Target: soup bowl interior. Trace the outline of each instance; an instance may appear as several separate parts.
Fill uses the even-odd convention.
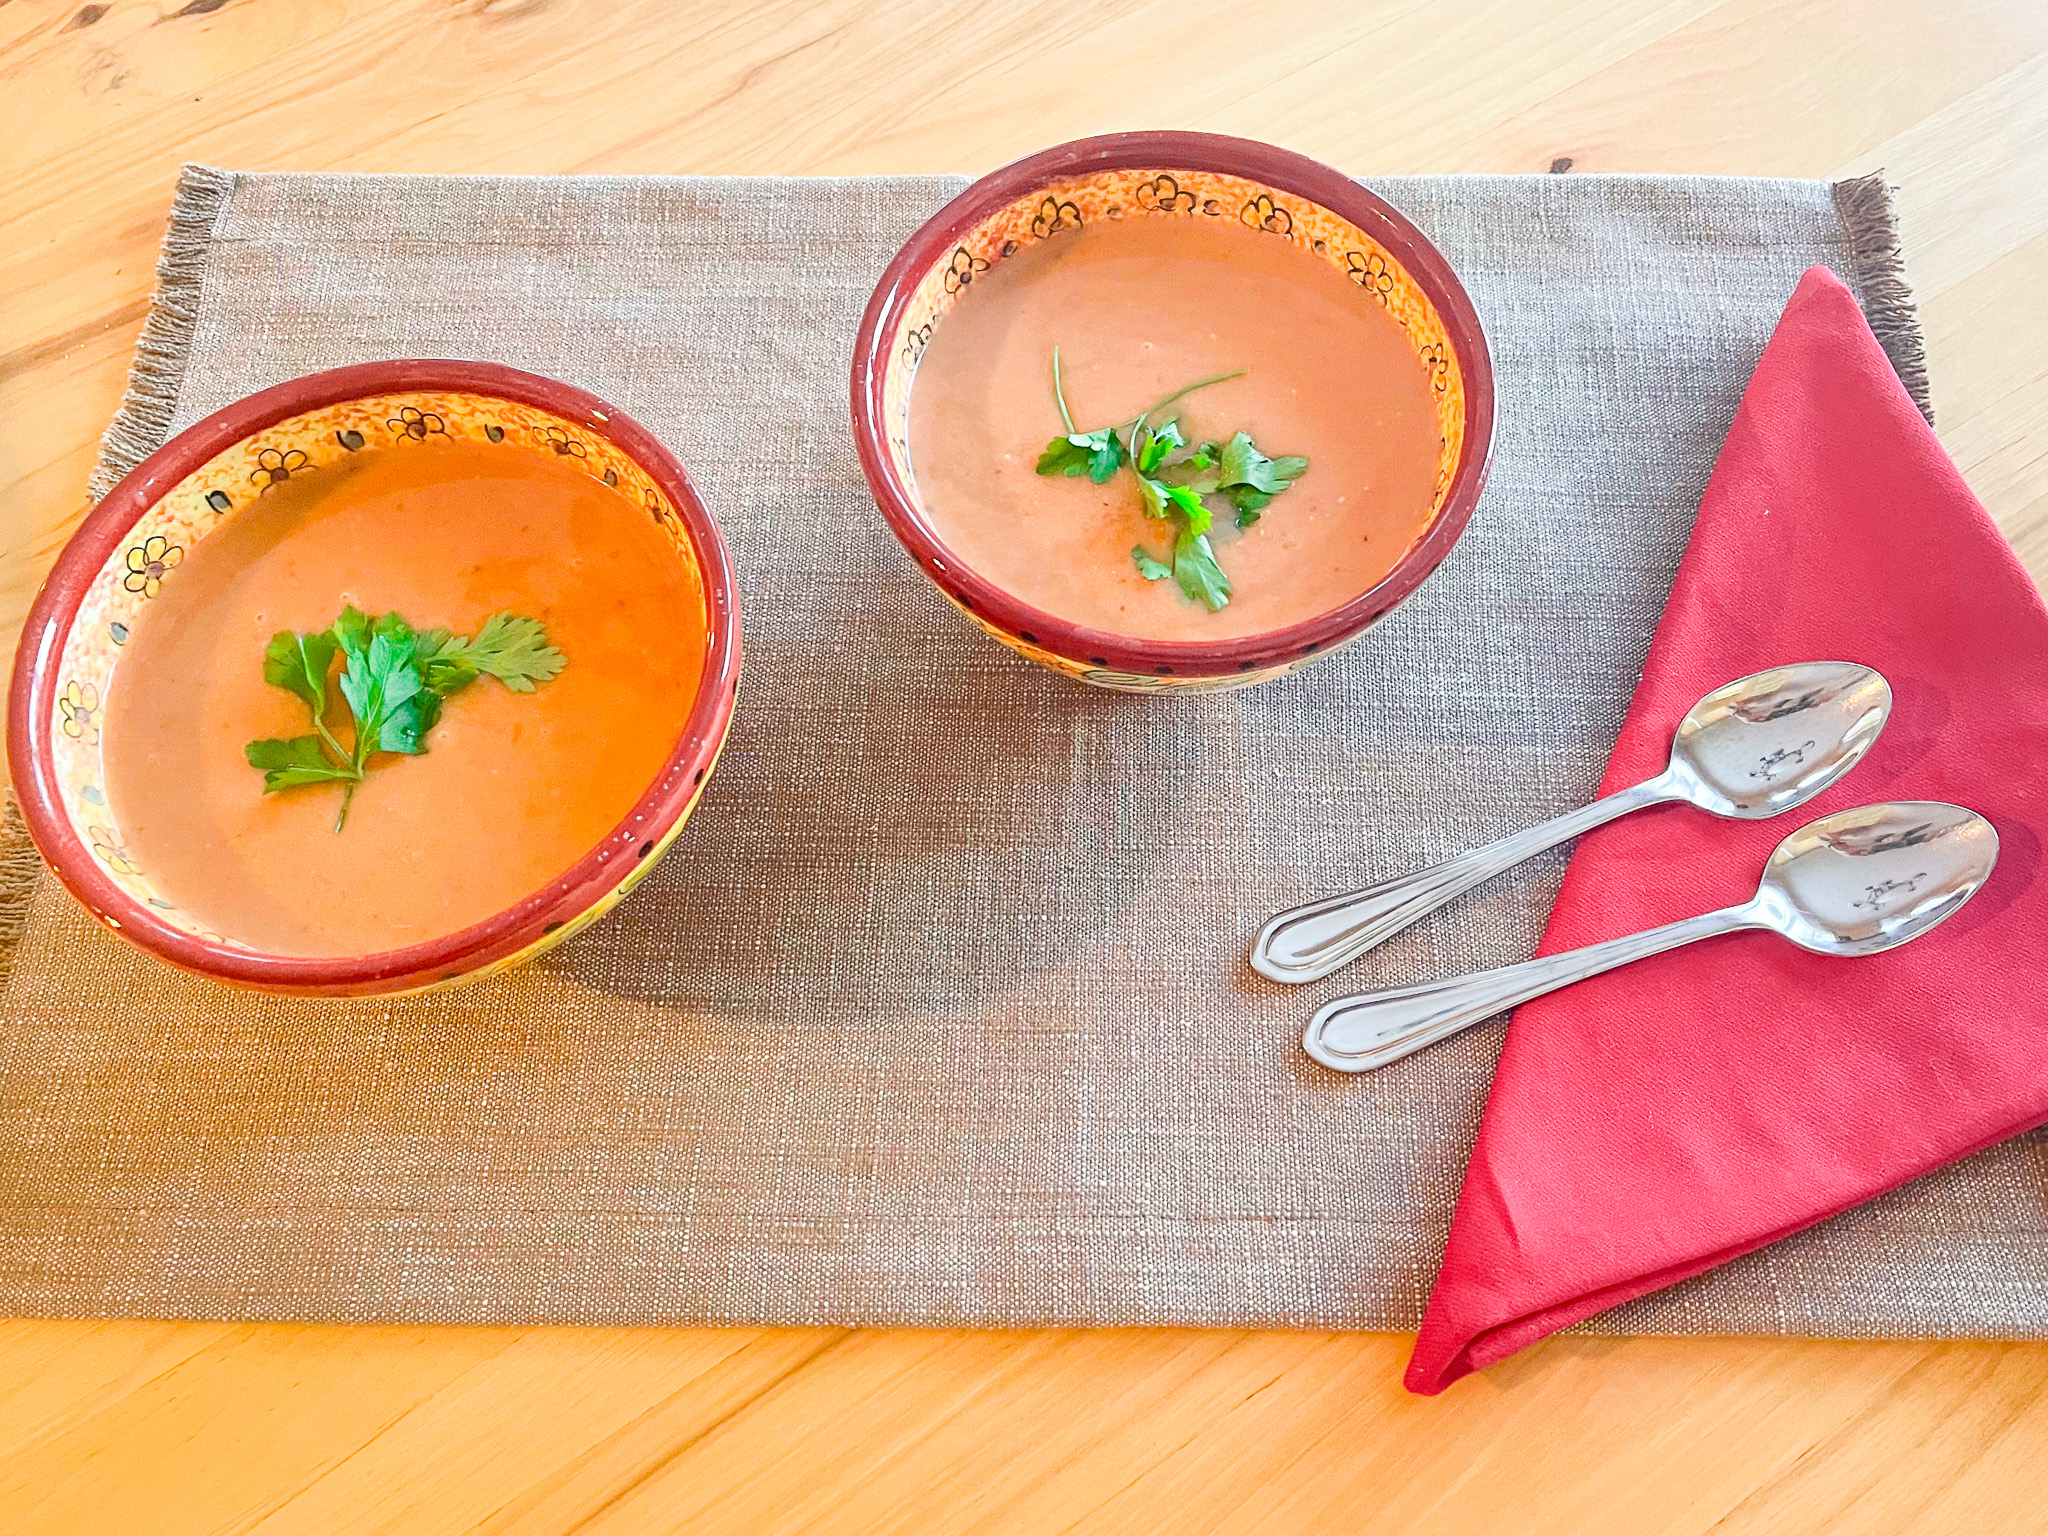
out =
[[[1133,691],[1237,686],[1278,676],[1360,635],[1412,591],[1440,563],[1464,528],[1485,480],[1493,423],[1492,369],[1477,316],[1446,260],[1410,221],[1356,182],[1312,160],[1264,144],[1213,135],[1161,132],[1111,135],[1058,146],[978,180],[914,234],[885,273],[867,308],[855,350],[853,404],[857,445],[876,501],[904,547],[952,603],[995,639],[1048,666],[1100,686]],[[1035,609],[965,565],[937,533],[918,495],[909,424],[918,363],[937,326],[1007,259],[1083,226],[1146,219],[1224,220],[1294,247],[1339,271],[1398,324],[1426,378],[1442,441],[1427,522],[1387,577],[1335,610],[1280,631],[1212,642],[1152,641],[1086,628]]]
[[[729,726],[737,688],[739,633],[734,581],[720,535],[676,462],[648,432],[598,399],[563,384],[489,364],[427,361],[367,364],[304,378],[245,399],[187,430],[137,468],[96,509],[63,552],[24,630],[10,702],[9,759],[29,830],[44,857],[74,894],[107,926],[166,961],[234,983],[300,994],[380,994],[453,985],[525,960],[602,915],[653,867],[693,809]],[[700,606],[677,621],[705,626],[705,663],[688,718],[676,721],[676,746],[659,775],[614,832],[558,880],[492,919],[427,942],[362,956],[319,958],[267,954],[179,909],[132,856],[122,831],[122,808],[109,802],[103,748],[105,711],[125,648],[192,551],[287,481],[374,451],[399,451],[437,442],[472,442],[506,454],[539,455],[587,474],[614,491],[629,514],[653,519]]]

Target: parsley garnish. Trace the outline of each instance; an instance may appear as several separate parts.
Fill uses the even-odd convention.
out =
[[[1208,537],[1214,514],[1204,497],[1217,496],[1234,509],[1236,527],[1243,529],[1258,521],[1265,508],[1307,469],[1310,461],[1300,456],[1266,457],[1243,430],[1224,443],[1188,443],[1175,412],[1152,424],[1152,419],[1195,391],[1245,374],[1244,368],[1199,380],[1169,394],[1129,421],[1084,433],[1077,430],[1064,395],[1059,348],[1052,351],[1052,392],[1067,434],[1051,439],[1036,465],[1039,475],[1088,476],[1095,484],[1105,484],[1127,465],[1134,473],[1144,513],[1175,525],[1170,564],[1156,558],[1140,544],[1131,553],[1138,572],[1150,582],[1172,575],[1186,596],[1216,612],[1228,604],[1232,590]]]
[[[1219,489],[1236,507],[1238,527],[1247,527],[1258,520],[1264,508],[1306,470],[1310,461],[1300,456],[1267,457],[1259,451],[1248,434],[1240,431],[1221,449]]]
[[[1141,544],[1132,548],[1133,560],[1141,576],[1148,581],[1157,581],[1165,578],[1172,574],[1171,567],[1154,558]]]
[[[505,613],[490,616],[472,639],[441,628],[417,634],[396,612],[372,617],[348,605],[330,630],[314,633],[280,631],[265,648],[264,680],[297,695],[309,708],[315,732],[293,738],[250,741],[245,747],[247,762],[264,773],[265,794],[313,785],[342,784],[344,797],[333,829],[339,833],[374,752],[420,755],[445,699],[488,674],[513,692],[527,694],[559,673],[567,659],[549,643],[538,620]],[[352,740],[346,748],[326,723],[328,673],[337,652],[345,659],[337,684],[352,721]]]

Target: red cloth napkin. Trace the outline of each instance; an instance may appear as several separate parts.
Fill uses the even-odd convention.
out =
[[[1774,821],[1732,823],[1683,806],[1642,812],[1589,835],[1575,852],[1543,942],[1547,954],[1747,899],[1773,846],[1798,825],[1833,810],[1894,798],[1947,799],[1986,814],[2001,835],[2001,864],[1972,904],[1936,933],[1892,953],[1858,960],[1814,956],[1766,933],[1725,937],[1671,952],[1523,1006],[1511,1025],[1406,1382],[1429,1394],[1585,1317],[1719,1265],[2048,1119],[2048,885],[2038,873],[2048,809],[2048,615],[2037,589],[1916,410],[1845,286],[1821,267],[1806,272],[1761,359],[1721,454],[1602,788],[1611,792],[1661,771],[1679,716],[1709,688],[1778,663],[1846,659],[1880,668],[1896,692],[1893,718],[1867,760],[1824,796]]]

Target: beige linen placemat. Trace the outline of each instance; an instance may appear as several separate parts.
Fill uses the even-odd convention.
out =
[[[1453,853],[1564,809],[1595,787],[1714,457],[1762,343],[1802,268],[1825,261],[1856,285],[1913,383],[1919,350],[1877,185],[1668,178],[1436,178],[1375,182],[1446,249],[1487,323],[1502,391],[1494,477],[1467,537],[1437,577],[1370,640],[1291,679],[1243,693],[1182,699],[1103,695],[1042,672],[980,639],[910,570],[871,507],[847,433],[846,364],[857,313],[889,253],[961,180],[500,179],[245,175],[193,169],[184,179],[131,401],[108,443],[102,485],[173,429],[252,389],[310,370],[389,355],[487,357],[582,384],[634,414],[676,449],[730,536],[744,589],[748,682],[725,764],[676,852],[617,914],[534,968],[452,995],[375,1007],[238,996],[162,969],[90,926],[47,880],[33,892],[0,1007],[0,1313],[576,1323],[1185,1324],[1408,1327],[1419,1317],[1501,1032],[1487,1028],[1360,1080],[1322,1072],[1296,1048],[1306,1012],[1341,983],[1295,993],[1250,975],[1243,946],[1273,908]],[[1602,1321],[1626,1331],[2048,1334],[2048,1142],[2034,1136]],[[1562,866],[1556,857],[1437,916],[1341,979],[1344,987],[1514,960],[1531,952]]]

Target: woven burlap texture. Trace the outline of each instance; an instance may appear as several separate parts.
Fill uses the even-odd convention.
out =
[[[675,448],[729,536],[741,577],[748,663],[736,731],[702,808],[662,868],[613,917],[528,970],[448,996],[370,1006],[242,996],[166,970],[97,929],[47,880],[32,896],[0,1009],[0,1313],[483,1322],[1410,1327],[1420,1315],[1501,1035],[1497,1024],[1357,1080],[1323,1072],[1297,1048],[1307,1012],[1335,991],[1521,959],[1533,949],[1562,865],[1557,855],[1452,907],[1326,985],[1294,992],[1249,973],[1245,943],[1273,909],[1449,855],[1567,808],[1591,793],[1615,736],[1713,459],[1762,344],[1803,267],[1825,261],[1857,286],[1906,373],[1917,378],[1917,336],[1891,256],[1883,189],[1812,182],[1600,177],[1390,179],[1373,183],[1438,241],[1469,287],[1494,349],[1500,424],[1489,490],[1458,550],[1419,595],[1365,642],[1286,681],[1226,696],[1147,699],[1096,692],[1033,667],[977,636],[911,569],[872,508],[848,434],[847,371],[855,320],[884,262],[960,179],[777,180],[238,175],[193,168],[184,180],[130,400],[108,441],[102,485],[172,430],[257,387],[344,362],[399,356],[487,357],[577,383],[628,410]],[[2048,1331],[2042,1139],[2008,1146],[1597,1324],[1626,1331],[2037,1336]]]

